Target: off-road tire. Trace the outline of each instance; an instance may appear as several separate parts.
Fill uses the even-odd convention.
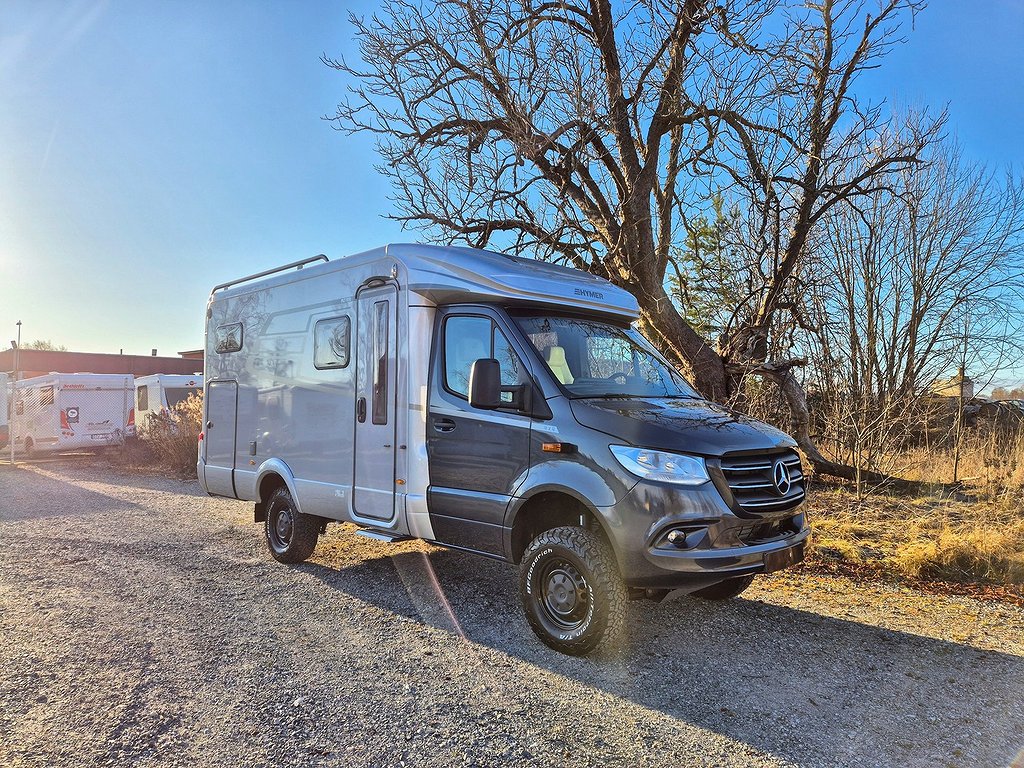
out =
[[[739,595],[747,589],[755,579],[755,575],[752,574],[747,576],[732,578],[716,584],[703,588],[692,593],[692,596],[708,600],[725,600],[733,598]]]
[[[620,641],[624,632],[628,592],[620,576],[614,555],[608,542],[599,534],[580,527],[560,527],[543,532],[531,542],[523,556],[520,568],[520,596],[528,622],[541,641],[553,649],[572,655],[587,655],[603,644],[611,645]]]
[[[317,543],[320,526],[319,519],[299,513],[287,488],[281,486],[271,494],[266,504],[265,537],[270,554],[280,562],[290,564],[303,562],[312,554]]]

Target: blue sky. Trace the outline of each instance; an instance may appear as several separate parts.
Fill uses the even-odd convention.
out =
[[[203,311],[210,287],[223,280],[321,252],[335,257],[392,241],[416,238],[381,216],[390,210],[388,185],[375,173],[372,142],[336,133],[321,117],[333,111],[346,85],[342,77],[320,63],[319,55],[357,57],[347,13],[372,14],[376,2],[171,2],[4,0],[0,5],[0,347],[13,337],[16,320],[23,320],[23,340],[49,339],[75,350],[147,354],[155,346],[163,355],[201,346]],[[908,31],[909,39],[863,82],[862,90],[876,98],[950,107],[952,127],[973,159],[1024,166],[1024,0],[935,0]]]

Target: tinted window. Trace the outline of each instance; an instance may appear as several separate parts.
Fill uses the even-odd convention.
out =
[[[377,424],[387,424],[387,395],[388,335],[388,301],[382,301],[374,303],[374,338],[373,347],[374,351],[373,384],[372,423]]]
[[[175,387],[164,390],[168,408],[173,408],[178,404],[184,401],[191,395],[197,392],[196,387]]]
[[[477,316],[452,316],[446,320],[444,328],[445,359],[444,363],[445,385],[448,390],[468,400],[469,379],[473,362],[479,359],[493,358],[498,360],[501,372],[501,382],[503,386],[513,386],[523,383],[526,379],[521,360],[502,331],[489,318]],[[513,398],[512,392],[503,392],[500,398],[505,402],[511,402]]]
[[[345,368],[349,363],[350,333],[351,322],[348,316],[319,320],[314,327],[314,364],[317,369]]]
[[[140,386],[137,391],[137,407],[140,412],[148,410],[148,386]]]
[[[491,357],[491,346],[492,324],[489,318],[474,316],[454,316],[447,319],[444,326],[445,374],[445,386],[452,392],[468,399],[470,372],[474,360]]]
[[[52,385],[43,387],[40,390],[40,406],[48,406],[54,404],[54,388]]]

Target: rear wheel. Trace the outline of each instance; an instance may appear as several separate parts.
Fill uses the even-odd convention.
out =
[[[628,592],[619,574],[611,548],[601,536],[591,531],[576,527],[561,527],[546,531],[531,542],[523,557],[520,575],[520,595],[527,618],[533,630],[544,643],[557,650],[572,655],[586,655],[603,643],[616,642],[624,629]]]
[[[27,437],[25,441],[25,447],[24,449],[26,459],[31,459],[35,458],[34,443],[31,437]]]
[[[265,524],[265,535],[271,555],[280,562],[290,564],[305,561],[312,553],[316,545],[320,526],[318,520],[298,512],[290,493],[286,487],[280,487],[272,493],[267,503],[267,512]]]
[[[753,575],[741,577],[732,578],[719,583],[703,588],[692,593],[692,596],[710,600],[723,600],[730,599],[737,596],[746,590],[753,583],[755,576]]]

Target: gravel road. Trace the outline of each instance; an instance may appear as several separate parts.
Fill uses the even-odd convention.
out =
[[[386,545],[354,536],[344,526],[332,526],[309,563],[288,567],[270,561],[248,504],[203,496],[197,483],[119,472],[99,461],[0,468],[0,766],[20,766],[738,766],[1008,766],[1024,744],[1024,610],[1005,604],[925,595],[899,587],[784,574],[762,579],[743,598],[719,605],[683,597],[630,605],[631,638],[625,650],[583,660],[560,655],[536,641],[518,607],[512,567],[414,542]]]

